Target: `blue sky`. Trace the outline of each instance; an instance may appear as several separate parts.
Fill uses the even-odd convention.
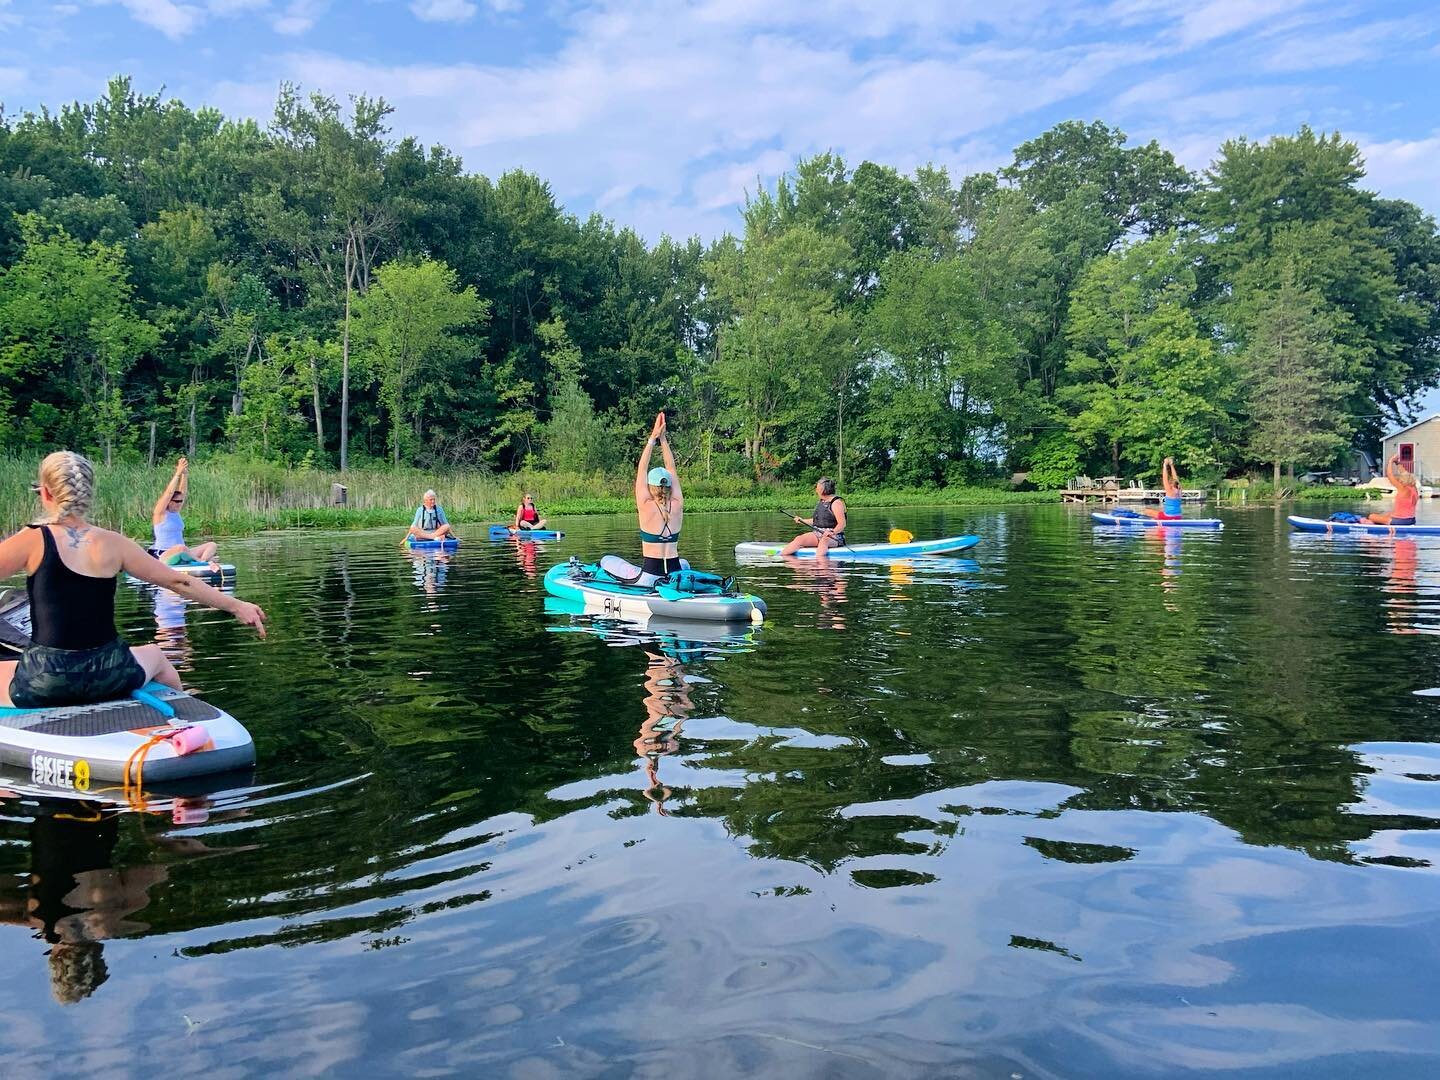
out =
[[[492,0],[262,0],[0,0],[0,98],[8,112],[97,96],[112,73],[131,73],[138,87],[266,120],[282,79],[341,97],[356,91],[385,96],[395,107],[394,130],[457,150],[471,169],[494,176],[515,166],[539,172],[573,213],[599,212],[646,235],[712,236],[736,225],[744,191],[790,167],[797,156],[833,148],[853,164],[868,158],[907,169],[927,161],[948,166],[955,177],[1006,163],[1015,144],[1066,118],[1104,119],[1138,140],[1158,139],[1190,167],[1204,168],[1225,137],[1293,132],[1301,123],[1341,131],[1363,146],[1373,188],[1440,212],[1440,23],[1435,2],[1321,3],[1310,0],[1113,0],[1107,3],[1013,0],[647,2]]]

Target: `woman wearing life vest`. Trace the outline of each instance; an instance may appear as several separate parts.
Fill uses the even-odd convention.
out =
[[[544,529],[546,524],[545,519],[539,515],[533,495],[526,492],[518,506],[510,527],[512,531],[527,531]]]
[[[1165,457],[1162,466],[1162,484],[1165,492],[1160,510],[1141,508],[1140,513],[1160,521],[1173,521],[1182,519],[1182,491],[1172,457]]]
[[[1375,524],[1398,525],[1415,525],[1419,495],[1418,483],[1413,473],[1400,464],[1398,452],[1387,461],[1385,474],[1395,489],[1395,503],[1392,513],[1374,513],[1367,515],[1367,520]]]
[[[683,518],[683,497],[673,453],[668,441],[664,411],[657,416],[638,463],[634,489],[642,548],[642,573],[658,579],[680,568],[678,546]],[[664,466],[651,468],[652,453],[657,446],[661,449]]]
[[[0,579],[26,570],[32,622],[32,641],[18,661],[0,662],[0,705],[33,708],[92,703],[123,697],[152,680],[182,690],[176,670],[157,645],[130,647],[116,633],[114,604],[117,576],[122,571],[229,614],[265,637],[263,610],[163,564],[127,537],[93,526],[87,519],[93,501],[94,479],[92,464],[79,454],[62,451],[48,455],[41,464],[36,489],[45,512],[44,522],[29,526],[0,543]]]
[[[793,517],[797,524],[810,526],[810,531],[794,538],[780,553],[786,556],[791,555],[801,548],[816,547],[816,558],[825,559],[830,549],[845,546],[845,530],[847,523],[847,509],[844,499],[836,494],[835,480],[823,476],[814,486],[818,499],[812,518]]]
[[[188,459],[180,456],[171,480],[152,510],[153,542],[150,553],[170,566],[184,561],[207,562],[212,571],[219,572],[221,568],[215,558],[218,546],[211,541],[192,548],[184,543],[184,522],[180,511],[188,497]]]

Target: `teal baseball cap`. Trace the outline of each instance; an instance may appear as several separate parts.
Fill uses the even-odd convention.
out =
[[[661,467],[655,467],[650,470],[647,476],[647,482],[649,486],[658,487],[666,487],[673,486],[673,479],[668,469]]]

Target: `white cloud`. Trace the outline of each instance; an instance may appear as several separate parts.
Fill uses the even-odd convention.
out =
[[[1440,129],[1426,137],[1415,139],[1370,140],[1362,136],[1356,140],[1365,159],[1367,175],[1365,186],[1386,197],[1411,199],[1434,213],[1438,210],[1435,197],[1435,177],[1440,174]]]
[[[273,18],[272,26],[276,33],[288,36],[299,36],[309,31],[329,7],[329,0],[290,0],[283,10]]]
[[[200,23],[204,13],[202,9],[190,4],[175,3],[171,0],[119,0],[120,4],[138,21],[159,31],[171,40],[178,40],[190,34]]]
[[[468,21],[475,15],[478,9],[476,4],[466,0],[413,0],[409,7],[416,17],[427,22],[449,22],[456,23]]]

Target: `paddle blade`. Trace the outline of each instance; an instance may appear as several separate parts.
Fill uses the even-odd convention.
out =
[[[910,532],[900,529],[892,529],[889,533],[888,538],[888,542],[894,544],[903,544],[913,542],[914,536]]]

